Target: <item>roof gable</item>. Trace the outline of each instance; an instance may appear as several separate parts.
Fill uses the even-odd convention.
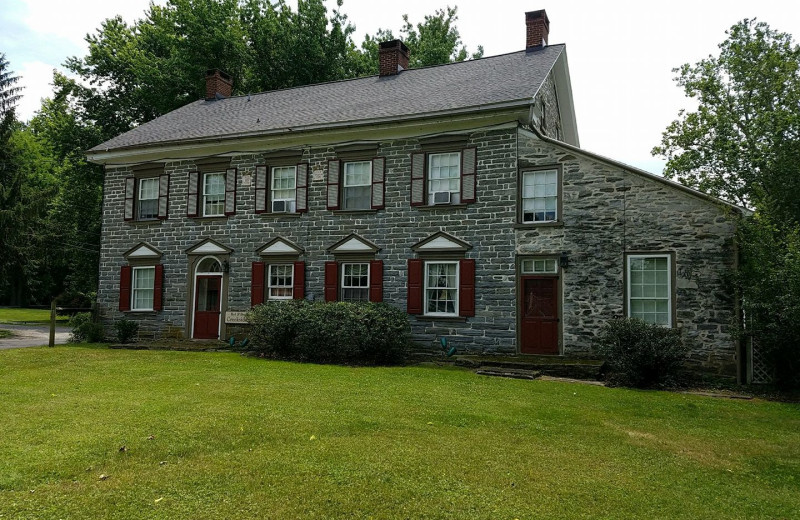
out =
[[[417,253],[424,252],[464,252],[470,250],[473,246],[447,233],[440,231],[419,242],[410,248]]]
[[[282,237],[277,237],[257,250],[257,253],[261,256],[297,255],[302,255],[305,250],[291,241]]]
[[[190,255],[195,254],[230,254],[234,250],[227,247],[212,239],[208,238],[201,241],[187,249],[186,253]]]
[[[374,254],[381,249],[373,243],[354,233],[353,233],[328,248],[328,251],[333,254],[350,254],[367,253]]]

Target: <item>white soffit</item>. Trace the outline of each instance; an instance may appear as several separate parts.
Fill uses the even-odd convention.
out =
[[[225,254],[229,252],[229,251],[212,242],[206,242],[198,247],[191,250],[190,253],[211,254]]]
[[[463,251],[465,248],[462,243],[456,242],[444,236],[441,235],[417,247],[417,250],[423,251],[428,250],[435,250],[439,251],[446,250]]]
[[[341,244],[332,251],[337,252],[372,252],[374,248],[355,237],[353,237]]]
[[[142,244],[131,251],[126,255],[129,258],[140,258],[147,257],[147,258],[160,256],[159,252],[151,248],[146,245]]]

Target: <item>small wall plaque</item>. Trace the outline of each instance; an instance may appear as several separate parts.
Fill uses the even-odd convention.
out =
[[[225,314],[225,324],[247,324],[246,315],[246,311],[227,311]]]
[[[313,170],[312,173],[312,182],[323,182],[324,180],[324,171],[322,170]]]

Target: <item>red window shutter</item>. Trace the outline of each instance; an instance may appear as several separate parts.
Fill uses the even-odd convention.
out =
[[[372,200],[371,205],[372,209],[383,209],[385,205],[385,158],[379,157],[372,160]]]
[[[462,150],[461,165],[461,203],[474,203],[476,200],[476,185],[477,159],[476,148],[467,148]]]
[[[198,194],[199,180],[200,175],[198,171],[189,172],[188,178],[187,201],[187,217],[198,217],[198,212],[199,198]]]
[[[383,261],[381,260],[370,261],[369,300],[371,302],[383,302]]]
[[[304,299],[305,275],[305,261],[294,261],[293,278],[293,299],[300,300]]]
[[[131,266],[122,266],[120,274],[119,311],[129,311],[131,307],[131,293],[132,271]]]
[[[158,209],[158,218],[164,220],[168,218],[169,181],[169,174],[164,174],[159,176],[159,186]]]
[[[152,306],[154,311],[161,311],[163,308],[163,265],[158,263],[155,267],[154,287],[153,296],[153,302]]]
[[[231,168],[226,171],[225,182],[225,203],[224,207],[226,216],[234,215],[236,212],[236,196],[237,174],[237,168]]]
[[[328,162],[327,191],[327,209],[332,210],[339,210],[339,190],[340,168],[340,161],[336,160],[332,160]]]
[[[136,188],[135,190],[136,179],[133,177],[126,177],[125,182],[124,214],[124,220],[129,221],[134,220],[134,205]]]
[[[325,262],[325,270],[324,291],[325,301],[330,302],[337,301],[338,297],[338,266],[337,262],[329,262]]]
[[[251,306],[255,306],[264,303],[264,288],[265,262],[253,262],[251,268]]]
[[[411,206],[416,206],[423,205],[425,201],[425,163],[426,157],[424,153],[414,153],[411,157]]]
[[[296,213],[304,213],[308,211],[308,163],[299,163],[296,168]]]
[[[419,259],[408,259],[408,266],[407,295],[407,313],[417,315],[423,313],[423,261]]]
[[[475,316],[475,259],[462,259],[460,262],[460,272],[459,276],[460,280],[459,295],[459,316]]]
[[[267,207],[268,177],[268,167],[265,165],[256,166],[255,179],[255,213],[259,214],[269,211]]]

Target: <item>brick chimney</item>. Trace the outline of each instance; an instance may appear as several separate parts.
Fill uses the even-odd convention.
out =
[[[544,9],[525,13],[526,23],[526,49],[530,49],[536,47],[546,46],[548,42],[549,30],[549,20]]]
[[[206,71],[206,100],[213,100],[219,95],[225,98],[230,97],[232,93],[232,85],[233,85],[231,76],[218,69],[210,69]]]
[[[379,43],[379,76],[397,75],[400,71],[408,69],[409,60],[408,49],[402,41],[398,40],[393,40]]]

